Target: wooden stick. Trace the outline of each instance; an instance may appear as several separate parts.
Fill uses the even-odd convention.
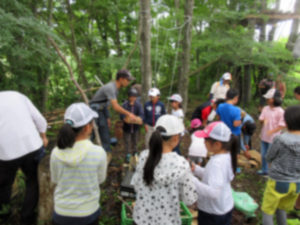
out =
[[[121,196],[117,196],[117,197],[121,202],[125,204],[125,205],[130,211],[132,215],[133,212],[132,206],[130,206]]]
[[[72,69],[70,65],[67,61],[65,57],[61,52],[61,51],[56,43],[52,38],[48,36],[48,40],[49,40],[52,46],[53,46],[57,53],[60,57],[66,66],[67,66],[70,76],[71,79],[79,91],[86,104],[89,105],[89,101],[86,95],[76,80],[73,74],[73,73]],[[95,135],[96,143],[99,145],[101,145],[100,137],[99,135],[98,128],[94,120],[93,122],[93,126]]]

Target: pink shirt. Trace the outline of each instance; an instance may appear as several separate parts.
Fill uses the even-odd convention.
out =
[[[268,143],[272,143],[274,137],[281,133],[280,132],[280,131],[275,133],[271,135],[268,135],[267,132],[274,129],[278,128],[280,126],[285,126],[284,115],[284,110],[280,107],[275,107],[271,108],[270,106],[265,106],[262,111],[260,115],[259,120],[264,121],[264,123],[261,132],[261,140]]]

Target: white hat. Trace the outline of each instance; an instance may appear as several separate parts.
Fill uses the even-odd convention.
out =
[[[224,73],[222,76],[223,80],[232,80],[232,75],[228,72]]]
[[[199,132],[198,137],[206,138],[210,138],[223,142],[228,142],[231,138],[231,131],[226,124],[220,121],[216,121],[218,122],[213,122],[208,125],[204,130],[200,131]]]
[[[275,88],[270,88],[272,89],[269,89],[267,93],[264,95],[262,96],[267,99],[271,99],[274,98],[274,97],[276,90]]]
[[[167,131],[160,134],[163,136],[172,136],[174,135],[183,133],[185,129],[182,121],[177,117],[176,116],[167,114],[160,117],[159,118],[156,123],[155,128],[156,130],[158,126],[159,127],[162,127]]]
[[[182,97],[178,94],[173,94],[172,96],[168,98],[168,100],[175,101],[181,103],[182,101]]]
[[[160,95],[160,93],[159,89],[155,88],[151,88],[148,93],[148,96],[151,97],[155,97]]]
[[[64,115],[64,119],[65,123],[67,123],[71,125],[71,127],[76,128],[81,127],[87,124],[95,118],[98,118],[98,114],[94,111],[86,104],[81,102],[82,103],[74,103],[67,108],[65,113]]]

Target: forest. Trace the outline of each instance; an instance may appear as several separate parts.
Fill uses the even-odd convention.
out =
[[[279,77],[286,83],[287,89],[284,106],[295,104],[293,89],[300,84],[300,0],[289,1],[289,10],[282,10],[285,0],[138,0],[0,0],[0,90],[16,90],[28,96],[41,112],[51,118],[48,133],[50,140],[48,151],[53,147],[64,109],[74,102],[88,101],[95,94],[99,87],[116,78],[116,73],[121,69],[127,69],[136,78],[136,82],[142,85],[142,101],[146,102],[148,90],[152,87],[160,88],[162,101],[166,101],[167,97],[174,93],[179,93],[183,99],[183,108],[188,116],[201,103],[207,101],[212,83],[218,81],[225,72],[232,73],[232,86],[239,90],[240,96],[239,105],[257,118],[257,105],[259,101],[259,82],[268,76]],[[122,168],[118,168],[124,161],[123,155],[114,160],[108,173],[112,176],[102,192],[101,202],[106,208],[100,224],[119,224],[119,219],[121,202],[116,195],[122,179]],[[261,198],[264,181],[251,173],[241,175],[235,187],[244,189],[254,196],[258,202]],[[127,98],[127,89],[122,89],[117,100],[121,103]],[[117,136],[118,114],[112,112],[115,125],[113,133]],[[248,189],[247,185],[256,180],[260,190]],[[243,215],[235,214],[235,224],[242,224]],[[292,24],[287,34],[283,34],[283,27],[286,22]],[[258,212],[256,221],[249,224],[260,224],[261,216]],[[183,147],[189,144],[183,141]]]

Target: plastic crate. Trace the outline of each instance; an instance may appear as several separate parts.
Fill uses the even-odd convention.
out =
[[[191,225],[193,220],[191,212],[189,210],[186,205],[182,202],[180,202],[181,212],[181,217],[182,225]],[[133,225],[133,219],[127,217],[127,209],[124,203],[122,204],[121,215],[121,225]],[[129,203],[127,204],[131,206],[132,204],[131,202],[127,202]]]

